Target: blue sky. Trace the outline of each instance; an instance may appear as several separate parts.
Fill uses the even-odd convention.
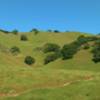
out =
[[[37,28],[43,30],[53,29],[57,29],[63,31],[68,31],[66,30],[72,31],[76,31],[94,33],[100,33],[100,0],[0,0],[0,28],[3,29],[10,30],[17,29],[20,31],[29,31],[33,28]]]

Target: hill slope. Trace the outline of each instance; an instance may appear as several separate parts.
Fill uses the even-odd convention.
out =
[[[72,100],[81,100],[79,99],[86,100],[99,100],[100,98],[99,94],[100,92],[100,72],[99,74],[100,68],[100,63],[96,64],[91,61],[92,55],[89,48],[89,50],[81,50],[75,55],[73,59],[63,61],[62,59],[59,59],[46,65],[42,64],[45,57],[45,55],[41,50],[37,49],[41,47],[45,44],[48,43],[54,43],[58,44],[62,47],[65,43],[66,44],[70,43],[78,38],[80,35],[85,33],[74,32],[60,33],[39,32],[36,36],[33,32],[27,33],[19,33],[18,35],[10,34],[5,34],[1,32],[0,33],[0,58],[1,56],[0,63],[0,100],[57,100],[55,99],[62,100],[67,100],[65,99]],[[29,55],[35,57],[36,61],[36,63],[30,67],[24,63],[24,58]],[[21,53],[16,56],[12,55],[9,51],[9,49],[14,46],[16,46],[20,48]],[[28,38],[28,41],[21,41],[20,38],[21,34],[26,34]],[[84,35],[88,35],[90,34],[86,34]]]

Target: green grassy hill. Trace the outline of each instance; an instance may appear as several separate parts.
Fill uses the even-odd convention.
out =
[[[82,34],[86,35],[87,36],[92,36],[89,34],[76,32],[56,33],[44,32],[40,32],[36,35],[35,36],[34,32],[26,33],[19,33],[18,35],[10,34],[6,34],[2,32],[0,32],[0,100],[100,100],[100,95],[99,97],[100,91],[100,63],[95,64],[91,59],[92,59],[92,54],[90,51],[91,48],[87,50],[81,50],[75,55],[73,59],[67,60],[63,60],[60,58],[57,60],[46,65],[43,64],[45,56],[46,56],[42,51],[38,49],[47,43],[55,43],[61,46],[61,47],[65,44],[66,44],[70,43],[74,41]],[[31,56],[35,58],[36,59],[36,63],[30,66],[26,65],[24,62],[24,60],[26,56]],[[15,46],[19,47],[21,52],[16,56],[12,55],[9,49],[14,46]],[[28,41],[22,41],[20,40],[21,34],[26,34],[28,38]]]

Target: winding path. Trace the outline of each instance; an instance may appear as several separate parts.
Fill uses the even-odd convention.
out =
[[[83,80],[81,79],[74,81],[72,81],[68,82],[68,81],[58,86],[54,87],[55,88],[60,88],[65,87],[69,85],[73,84],[77,82],[84,81],[89,81],[93,80],[93,77],[85,77]],[[27,93],[33,90],[34,89],[29,89],[31,90],[27,90],[19,93],[10,93],[4,94],[6,93],[0,93],[0,97],[16,97],[21,95],[25,93]],[[41,89],[47,88],[45,87]]]

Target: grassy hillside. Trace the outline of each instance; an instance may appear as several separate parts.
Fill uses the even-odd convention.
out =
[[[91,48],[87,50],[81,50],[75,55],[73,59],[67,60],[63,60],[60,58],[57,60],[46,65],[43,64],[45,56],[47,56],[40,50],[37,49],[41,47],[45,44],[48,43],[55,43],[61,46],[61,47],[65,44],[66,44],[70,43],[74,41],[82,34],[87,35],[85,36],[90,36],[90,34],[81,33],[77,32],[55,33],[45,32],[40,32],[36,35],[35,36],[34,32],[26,33],[19,33],[18,35],[10,34],[6,34],[2,32],[0,32],[0,100],[100,100],[100,95],[99,97],[100,89],[100,63],[96,64],[91,60],[92,56],[92,55],[90,51]],[[36,63],[30,66],[26,65],[24,62],[24,60],[26,56],[31,56],[35,58],[36,59]],[[21,52],[16,56],[12,55],[9,51],[9,49],[14,46],[15,46],[19,47]],[[21,34],[26,34],[28,38],[28,41],[22,41],[20,40]]]

